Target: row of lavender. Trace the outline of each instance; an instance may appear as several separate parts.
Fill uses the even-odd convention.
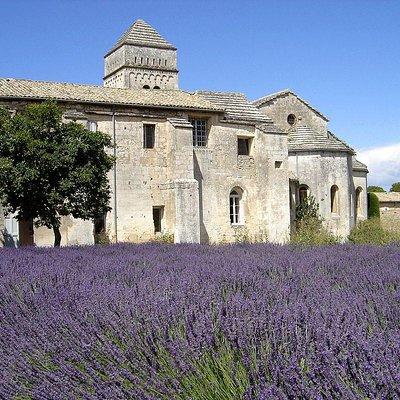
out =
[[[335,246],[304,249],[266,245],[205,246],[148,244],[81,248],[4,250],[0,251],[0,398],[8,400],[51,399],[188,399],[196,400],[267,399],[397,399],[400,395],[400,247]]]

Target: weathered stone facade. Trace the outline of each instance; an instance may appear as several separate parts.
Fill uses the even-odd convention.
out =
[[[396,192],[380,193],[375,193],[379,200],[380,216],[381,222],[384,228],[389,230],[400,231],[400,192]]]
[[[178,90],[178,75],[175,48],[143,21],[137,21],[121,38],[105,58],[105,72],[104,87],[8,79],[0,79],[0,105],[16,111],[30,102],[53,98],[63,107],[65,120],[86,124],[110,135],[115,143],[116,164],[109,176],[111,190],[111,210],[105,218],[104,232],[112,242],[120,241],[139,242],[153,240],[158,237],[173,238],[175,242],[206,242],[217,243],[243,240],[287,242],[294,222],[294,208],[299,199],[298,189],[305,184],[319,202],[321,214],[327,225],[335,234],[346,237],[356,220],[355,196],[357,188],[362,188],[358,219],[366,217],[366,167],[354,160],[354,151],[327,130],[328,119],[289,90],[251,103],[240,93],[201,92],[189,93]],[[64,245],[94,243],[93,222],[63,217],[61,230]],[[40,227],[33,232],[36,245],[51,245],[53,241],[52,231]],[[338,212],[331,212],[330,187],[338,186]],[[153,141],[149,147],[145,141],[146,128],[150,130]],[[295,124],[288,124],[288,114],[294,114]],[[12,236],[19,232],[7,232]],[[0,224],[6,225],[3,217]]]
[[[270,95],[255,101],[255,105],[278,125],[281,130],[287,133],[288,139],[289,170],[294,178],[291,186],[294,193],[295,201],[299,202],[298,190],[302,187],[307,188],[308,194],[313,195],[319,206],[319,212],[326,226],[336,235],[345,240],[357,220],[364,220],[367,216],[367,167],[354,159],[355,152],[328,130],[328,119],[289,89],[275,94]],[[292,221],[294,216],[292,212]]]
[[[109,53],[105,57],[105,62],[104,85],[108,87],[126,88],[139,89],[143,88],[152,89],[178,89],[178,77],[176,48],[164,39],[150,26],[141,20],[138,20],[128,29]]]

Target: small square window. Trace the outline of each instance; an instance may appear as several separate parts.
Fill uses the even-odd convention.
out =
[[[143,147],[149,149],[154,148],[155,142],[155,124],[144,124],[143,127]]]
[[[247,138],[238,138],[237,147],[238,155],[244,155],[249,156],[250,154],[251,139]]]
[[[282,164],[282,161],[275,161],[275,168],[277,169],[281,168]]]

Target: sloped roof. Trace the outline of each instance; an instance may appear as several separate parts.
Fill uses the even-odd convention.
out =
[[[257,123],[272,122],[272,120],[259,111],[246,97],[243,93],[224,92],[198,91],[196,93],[208,101],[214,104],[216,107],[225,109],[225,114],[226,120],[237,121],[253,122]]]
[[[290,94],[294,96],[318,115],[326,121],[329,121],[329,119],[303,99],[301,98],[295,93],[289,89],[284,89],[284,90],[265,96],[253,101],[253,104],[257,107],[258,107],[279,97],[283,97],[288,95]]]
[[[280,134],[284,134],[286,135],[287,133],[283,131],[275,124],[271,121],[256,125],[256,127],[260,130],[265,133]]]
[[[345,143],[330,132],[323,133],[315,131],[306,125],[298,125],[295,130],[289,132],[288,145],[289,151],[310,151],[317,150],[346,152],[354,154],[354,150]]]
[[[367,166],[358,160],[357,160],[354,156],[352,160],[353,170],[364,171],[368,172],[368,170]]]
[[[59,101],[64,101],[84,103],[135,106],[162,108],[172,108],[202,110],[218,112],[223,112],[223,109],[213,104],[200,95],[179,90],[160,90],[112,88],[100,86],[65,83],[26,80],[22,79],[0,78],[0,99],[25,99],[40,100],[53,99]]]
[[[174,127],[189,128],[193,128],[192,124],[186,119],[182,118],[167,118],[167,119]]]
[[[380,203],[381,202],[399,202],[400,204],[400,192],[374,192],[374,193],[378,198]]]
[[[148,47],[163,48],[167,49],[176,50],[176,48],[159,34],[154,28],[144,21],[138,18],[120,38],[111,50],[107,54],[107,55],[121,46],[125,44],[137,45],[142,46]]]

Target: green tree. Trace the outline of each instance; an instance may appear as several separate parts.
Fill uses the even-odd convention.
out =
[[[390,191],[393,192],[400,192],[400,182],[396,182],[392,184]]]
[[[367,192],[371,193],[372,192],[385,192],[385,191],[382,187],[376,186],[368,186],[367,191]]]
[[[379,201],[378,197],[373,193],[371,192],[369,193],[368,194],[368,218],[380,218],[380,214]]]
[[[314,196],[310,195],[303,199],[303,201],[296,206],[296,220],[299,221],[308,218],[319,218],[319,206]]]
[[[324,227],[323,222],[319,214],[319,206],[314,196],[310,195],[305,198],[296,208],[296,231],[291,236],[291,243],[303,245],[320,245],[333,244],[338,242],[338,238],[333,235]]]
[[[112,168],[113,158],[107,154],[106,148],[111,146],[111,140],[107,134],[90,131],[80,124],[74,122],[64,123],[62,119],[62,111],[56,103],[48,101],[41,104],[30,105],[12,117],[6,109],[0,107],[0,195],[1,203],[7,213],[15,213],[17,220],[28,220],[33,219],[35,226],[45,226],[52,229],[55,237],[54,246],[59,246],[61,241],[60,225],[62,216],[70,215],[87,220],[95,218],[109,210],[110,189],[106,173]]]

